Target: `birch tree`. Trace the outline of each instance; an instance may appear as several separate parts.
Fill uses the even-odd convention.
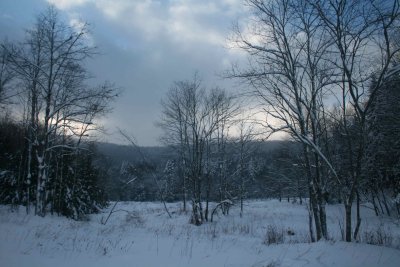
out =
[[[339,184],[346,211],[345,218],[346,225],[345,230],[345,238],[348,242],[357,237],[361,221],[358,204],[356,226],[353,234],[351,216],[353,203],[358,195],[359,185],[365,148],[366,124],[366,118],[379,88],[383,85],[388,78],[398,72],[398,67],[392,66],[399,48],[393,45],[400,20],[400,4],[398,0],[388,1],[371,0],[365,1],[341,0],[327,0],[325,1],[309,1],[317,11],[320,23],[326,31],[329,37],[333,41],[329,52],[336,56],[329,62],[336,68],[338,80],[335,85],[337,97],[341,111],[341,124],[342,134],[345,141],[346,159],[339,164],[345,164],[349,167],[347,173],[339,178]],[[354,131],[358,138],[354,139],[350,131]]]
[[[86,83],[90,76],[82,65],[83,61],[94,55],[95,49],[88,44],[88,24],[83,24],[79,27],[75,27],[64,24],[60,19],[55,8],[50,6],[46,11],[38,15],[35,25],[27,31],[25,41],[20,45],[16,45],[8,50],[10,55],[10,62],[13,70],[18,76],[25,89],[25,105],[28,116],[28,153],[26,183],[29,188],[35,175],[36,188],[32,190],[35,194],[35,213],[44,217],[49,195],[48,186],[50,179],[55,179],[50,172],[55,155],[55,151],[75,151],[76,155],[82,139],[95,129],[95,119],[110,110],[108,104],[117,94],[113,85],[108,83],[94,87],[89,87]],[[30,190],[28,188],[26,197],[28,208],[31,201]],[[74,135],[74,142],[69,142],[65,138],[71,139]],[[75,190],[73,184],[71,190]],[[79,166],[75,162],[75,167]]]
[[[170,89],[162,103],[163,108],[161,121],[159,124],[163,129],[165,134],[163,138],[166,143],[174,147],[178,152],[181,168],[180,172],[183,180],[183,186],[184,204],[186,200],[186,193],[190,191],[192,206],[192,215],[191,222],[196,225],[200,225],[207,219],[208,213],[208,206],[203,209],[204,190],[209,191],[208,186],[211,186],[211,179],[209,171],[209,166],[210,147],[213,135],[222,121],[227,121],[229,116],[233,116],[231,112],[220,113],[232,104],[227,105],[227,96],[223,90],[213,90],[210,92],[203,88],[196,75],[192,81],[184,81],[176,82]]]
[[[250,86],[252,95],[258,100],[267,117],[267,121],[263,124],[271,133],[279,131],[287,132],[303,146],[303,155],[307,172],[310,201],[310,210],[313,214],[317,240],[328,237],[326,219],[324,194],[326,181],[321,174],[321,163],[325,162],[331,168],[328,160],[320,148],[320,140],[323,127],[321,123],[323,115],[324,96],[327,92],[327,88],[331,83],[333,70],[322,60],[331,42],[318,22],[315,9],[306,1],[293,1],[289,0],[277,1],[249,0],[245,2],[252,8],[254,19],[245,29],[237,28],[234,39],[236,46],[247,52],[249,56],[249,65],[247,69],[234,68],[229,76],[246,81]],[[313,233],[311,233],[312,240],[314,240]]]

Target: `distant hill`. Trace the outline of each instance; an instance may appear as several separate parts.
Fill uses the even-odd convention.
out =
[[[175,153],[171,148],[163,146],[145,147],[139,147],[139,149],[129,145],[122,145],[110,143],[100,142],[96,143],[98,152],[105,156],[107,160],[111,161],[114,164],[119,164],[124,161],[135,162],[143,160],[141,153],[145,156],[148,161],[157,161],[161,159],[169,158]],[[258,142],[257,145],[258,153],[268,153],[285,145],[287,145],[294,142],[279,140],[270,140],[272,141]],[[228,144],[228,151],[230,150]]]
[[[164,147],[142,147],[136,148],[132,146],[126,145],[121,145],[110,143],[99,142],[96,143],[98,152],[105,156],[109,160],[114,163],[120,163],[126,161],[134,162],[143,160],[141,153],[145,156],[147,160],[151,161],[156,160],[161,157],[165,157],[172,152],[170,148]]]
[[[121,145],[109,143],[99,142],[96,145],[98,154],[94,163],[104,175],[103,182],[110,200],[135,200],[140,201],[157,200],[160,193],[155,180],[162,184],[170,186],[175,191],[173,195],[169,200],[174,201],[179,200],[181,191],[179,190],[181,181],[175,176],[168,178],[173,180],[166,181],[165,172],[167,164],[172,160],[173,164],[179,164],[177,153],[170,147],[135,147],[127,145]],[[252,182],[247,184],[247,189],[249,193],[248,197],[258,198],[265,197],[269,194],[275,194],[274,185],[276,181],[272,180],[269,182],[266,180],[270,175],[267,170],[274,168],[274,158],[278,156],[278,152],[282,150],[293,149],[296,145],[294,142],[273,140],[264,142],[254,142],[253,163],[256,175],[252,178]],[[231,160],[227,164],[234,164],[239,149],[235,144],[229,143],[226,148],[228,156]],[[216,185],[212,193],[214,197],[218,194]],[[134,183],[126,183],[134,178],[136,179]],[[229,168],[234,169],[235,165],[231,165]],[[234,187],[234,180],[230,185]]]

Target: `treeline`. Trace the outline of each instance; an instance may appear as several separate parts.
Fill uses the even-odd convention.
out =
[[[107,178],[95,164],[96,159],[98,158],[95,144],[85,142],[80,148],[75,151],[61,148],[52,152],[52,158],[48,161],[49,168],[48,173],[49,178],[46,187],[46,211],[69,217],[76,219],[83,219],[86,214],[94,213],[107,204],[108,196],[104,185],[107,180]],[[36,169],[33,170],[31,180],[32,185],[27,183],[27,171],[25,167],[27,163],[27,153],[26,126],[20,123],[11,120],[7,118],[3,118],[0,122],[0,149],[2,152],[0,156],[0,195],[1,203],[11,205],[15,207],[19,205],[25,205],[28,213],[30,208],[28,204],[28,194],[32,196],[31,205],[35,204],[35,196],[37,184]],[[72,141],[69,146],[77,146]],[[34,167],[38,164],[35,159]]]
[[[96,143],[98,154],[94,161],[96,168],[100,168],[101,172],[105,174],[104,187],[108,197],[113,201],[159,201],[163,199],[168,202],[175,201],[180,201],[184,199],[183,182],[179,174],[182,167],[179,164],[179,157],[175,149],[169,146],[159,147],[141,147],[140,149],[146,157],[146,162],[135,147],[103,143]],[[252,145],[255,148],[248,162],[250,171],[245,183],[241,184],[237,174],[238,158],[236,153],[238,145],[231,140],[227,142],[226,147],[227,153],[226,157],[227,165],[227,199],[239,203],[241,189],[243,193],[243,198],[252,199],[276,198],[281,199],[290,198],[291,201],[302,201],[307,195],[307,191],[302,180],[304,176],[300,167],[292,169],[292,163],[298,162],[298,145],[290,141],[271,141],[263,142],[255,140]],[[213,179],[209,194],[209,200],[218,203],[221,199],[221,180]],[[186,195],[191,196],[190,187]],[[154,179],[159,183],[159,189]],[[133,178],[135,180],[127,185]]]
[[[1,56],[0,89],[0,103],[4,112],[0,119],[0,158],[0,202],[16,205],[25,205],[28,213],[33,206],[35,214],[43,216],[49,211],[77,219],[82,218],[85,214],[97,211],[107,203],[103,190],[97,185],[100,176],[93,163],[94,148],[87,142],[90,134],[97,129],[96,120],[110,110],[107,103],[116,97],[116,90],[109,82],[98,86],[89,86],[88,81],[90,76],[84,66],[85,60],[94,55],[95,51],[87,42],[88,29],[86,23],[76,27],[68,25],[61,21],[54,7],[50,7],[45,11],[37,16],[35,23],[26,33],[24,40],[19,43],[2,42],[0,49]]]

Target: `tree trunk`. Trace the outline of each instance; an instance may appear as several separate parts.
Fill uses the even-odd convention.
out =
[[[354,233],[354,240],[357,240],[358,235],[361,223],[360,206],[360,198],[358,190],[357,193],[357,218],[356,227]]]
[[[345,241],[347,242],[351,242],[352,240],[352,217],[351,219],[352,212],[351,207],[352,209],[352,202],[348,201],[350,200],[345,200],[345,237]]]
[[[244,191],[243,184],[241,184],[240,193],[240,217],[244,216],[243,215],[243,203],[244,195],[243,197],[244,192],[242,191]],[[243,182],[243,178],[242,176],[242,180]]]
[[[375,198],[372,192],[371,193],[372,202],[374,209],[376,217],[377,216],[379,216],[379,211],[376,203]]]
[[[382,203],[379,197],[379,192],[376,192],[376,196],[380,209],[382,214],[384,215],[385,213],[383,208]]]
[[[307,208],[309,216],[308,215],[309,225],[309,230],[311,242],[315,242],[315,238],[313,228],[313,222],[312,217],[313,219],[311,204],[310,202],[309,205]]]
[[[321,232],[322,236],[326,239],[328,239],[328,235],[327,226],[326,216],[325,203],[323,203],[319,205],[320,218],[321,226]]]
[[[211,181],[210,176],[211,175],[207,174],[207,182],[206,199],[206,203],[205,214],[204,216],[206,221],[208,221],[209,209],[210,192],[211,190]]]
[[[317,204],[315,198],[316,200],[315,194],[312,193],[312,196],[309,196],[313,199],[311,201],[311,205],[313,212],[314,220],[316,231],[316,240],[319,241],[322,237],[322,233],[321,222],[320,218]]]
[[[186,212],[187,210],[187,199],[186,184],[185,180],[186,180],[184,176],[183,179],[183,211]]]
[[[386,197],[384,193],[383,189],[381,189],[381,194],[383,199],[383,203],[384,205],[388,216],[391,216],[390,209],[387,203]]]

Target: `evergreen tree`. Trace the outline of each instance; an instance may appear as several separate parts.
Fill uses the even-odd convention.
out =
[[[400,77],[397,75],[392,77],[382,85],[376,93],[374,100],[371,105],[371,109],[368,115],[367,120],[368,135],[366,136],[367,142],[364,170],[365,176],[364,183],[370,193],[371,199],[375,206],[376,213],[380,213],[375,201],[383,203],[386,211],[390,216],[390,208],[386,197],[396,198],[400,191],[400,124]],[[380,210],[384,213],[383,209]]]

